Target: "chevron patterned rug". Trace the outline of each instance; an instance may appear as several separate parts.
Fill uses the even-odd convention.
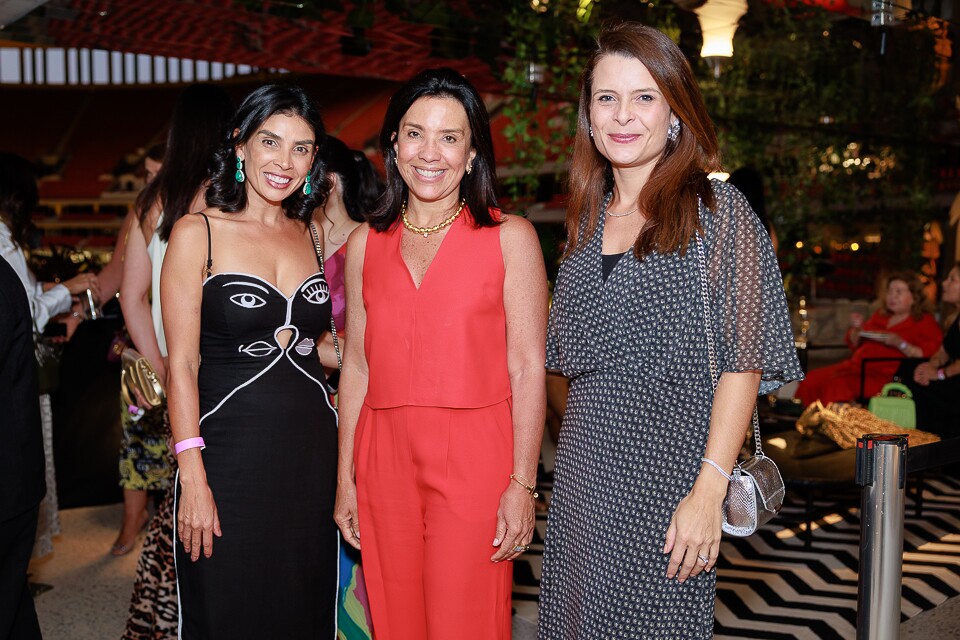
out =
[[[859,498],[853,494],[844,502],[816,501],[812,548],[804,549],[803,503],[788,501],[779,517],[749,538],[724,537],[718,569],[715,640],[758,638],[769,640],[855,639],[857,584],[859,557]],[[906,620],[960,594],[960,481],[946,475],[926,478],[922,518],[914,517],[914,503],[908,495],[905,521],[901,620]],[[518,622],[535,624],[546,517],[539,513],[535,538],[530,552],[515,564],[514,606]]]

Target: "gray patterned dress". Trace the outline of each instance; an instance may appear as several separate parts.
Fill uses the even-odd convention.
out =
[[[662,553],[669,520],[678,503],[693,487],[707,439],[712,395],[696,247],[691,243],[686,253],[650,254],[641,262],[626,253],[604,283],[601,275],[602,211],[596,234],[562,264],[558,276],[548,330],[547,365],[572,379],[561,431],[546,538],[540,601],[539,640],[656,638],[662,640],[712,638],[716,572],[703,573],[683,583],[665,578],[669,557]],[[794,347],[781,277],[768,236],[743,196],[734,187],[715,180],[716,212],[703,211],[708,279],[720,371],[762,370],[761,394],[769,393],[787,381],[802,377]]]

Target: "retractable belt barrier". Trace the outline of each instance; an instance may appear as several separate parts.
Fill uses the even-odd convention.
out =
[[[857,640],[899,640],[900,632],[904,513],[907,474],[921,471],[943,464],[960,461],[960,449],[956,438],[916,447],[908,452],[908,437],[883,434],[869,434],[857,440],[855,480],[862,487],[860,557],[857,606]]]

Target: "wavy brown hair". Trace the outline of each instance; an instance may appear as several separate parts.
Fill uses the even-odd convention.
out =
[[[922,281],[917,274],[911,271],[897,271],[889,274],[886,278],[880,293],[881,313],[889,315],[886,304],[886,293],[891,282],[898,280],[904,282],[907,286],[913,298],[913,302],[909,313],[914,320],[920,320],[924,314],[928,312],[927,298],[924,290]]]
[[[566,219],[568,242],[565,255],[571,255],[595,233],[604,197],[613,187],[613,174],[610,162],[599,153],[589,134],[593,76],[597,63],[606,56],[614,55],[636,58],[647,68],[674,114],[681,122],[680,133],[674,142],[668,139],[664,152],[641,191],[637,204],[648,220],[633,246],[638,259],[653,251],[664,253],[678,250],[684,252],[692,237],[699,229],[698,202],[701,198],[708,209],[715,206],[714,196],[707,174],[721,168],[720,153],[714,126],[706,111],[702,96],[689,63],[677,45],[660,31],[637,23],[625,22],[604,27],[598,36],[597,49],[590,57],[581,76],[578,123],[570,172],[570,196]]]

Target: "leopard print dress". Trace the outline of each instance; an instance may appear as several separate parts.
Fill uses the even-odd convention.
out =
[[[128,619],[122,640],[175,640],[177,636],[178,621],[179,617],[173,549],[173,522],[174,490],[169,488],[150,523],[138,563],[135,582],[130,604]]]

